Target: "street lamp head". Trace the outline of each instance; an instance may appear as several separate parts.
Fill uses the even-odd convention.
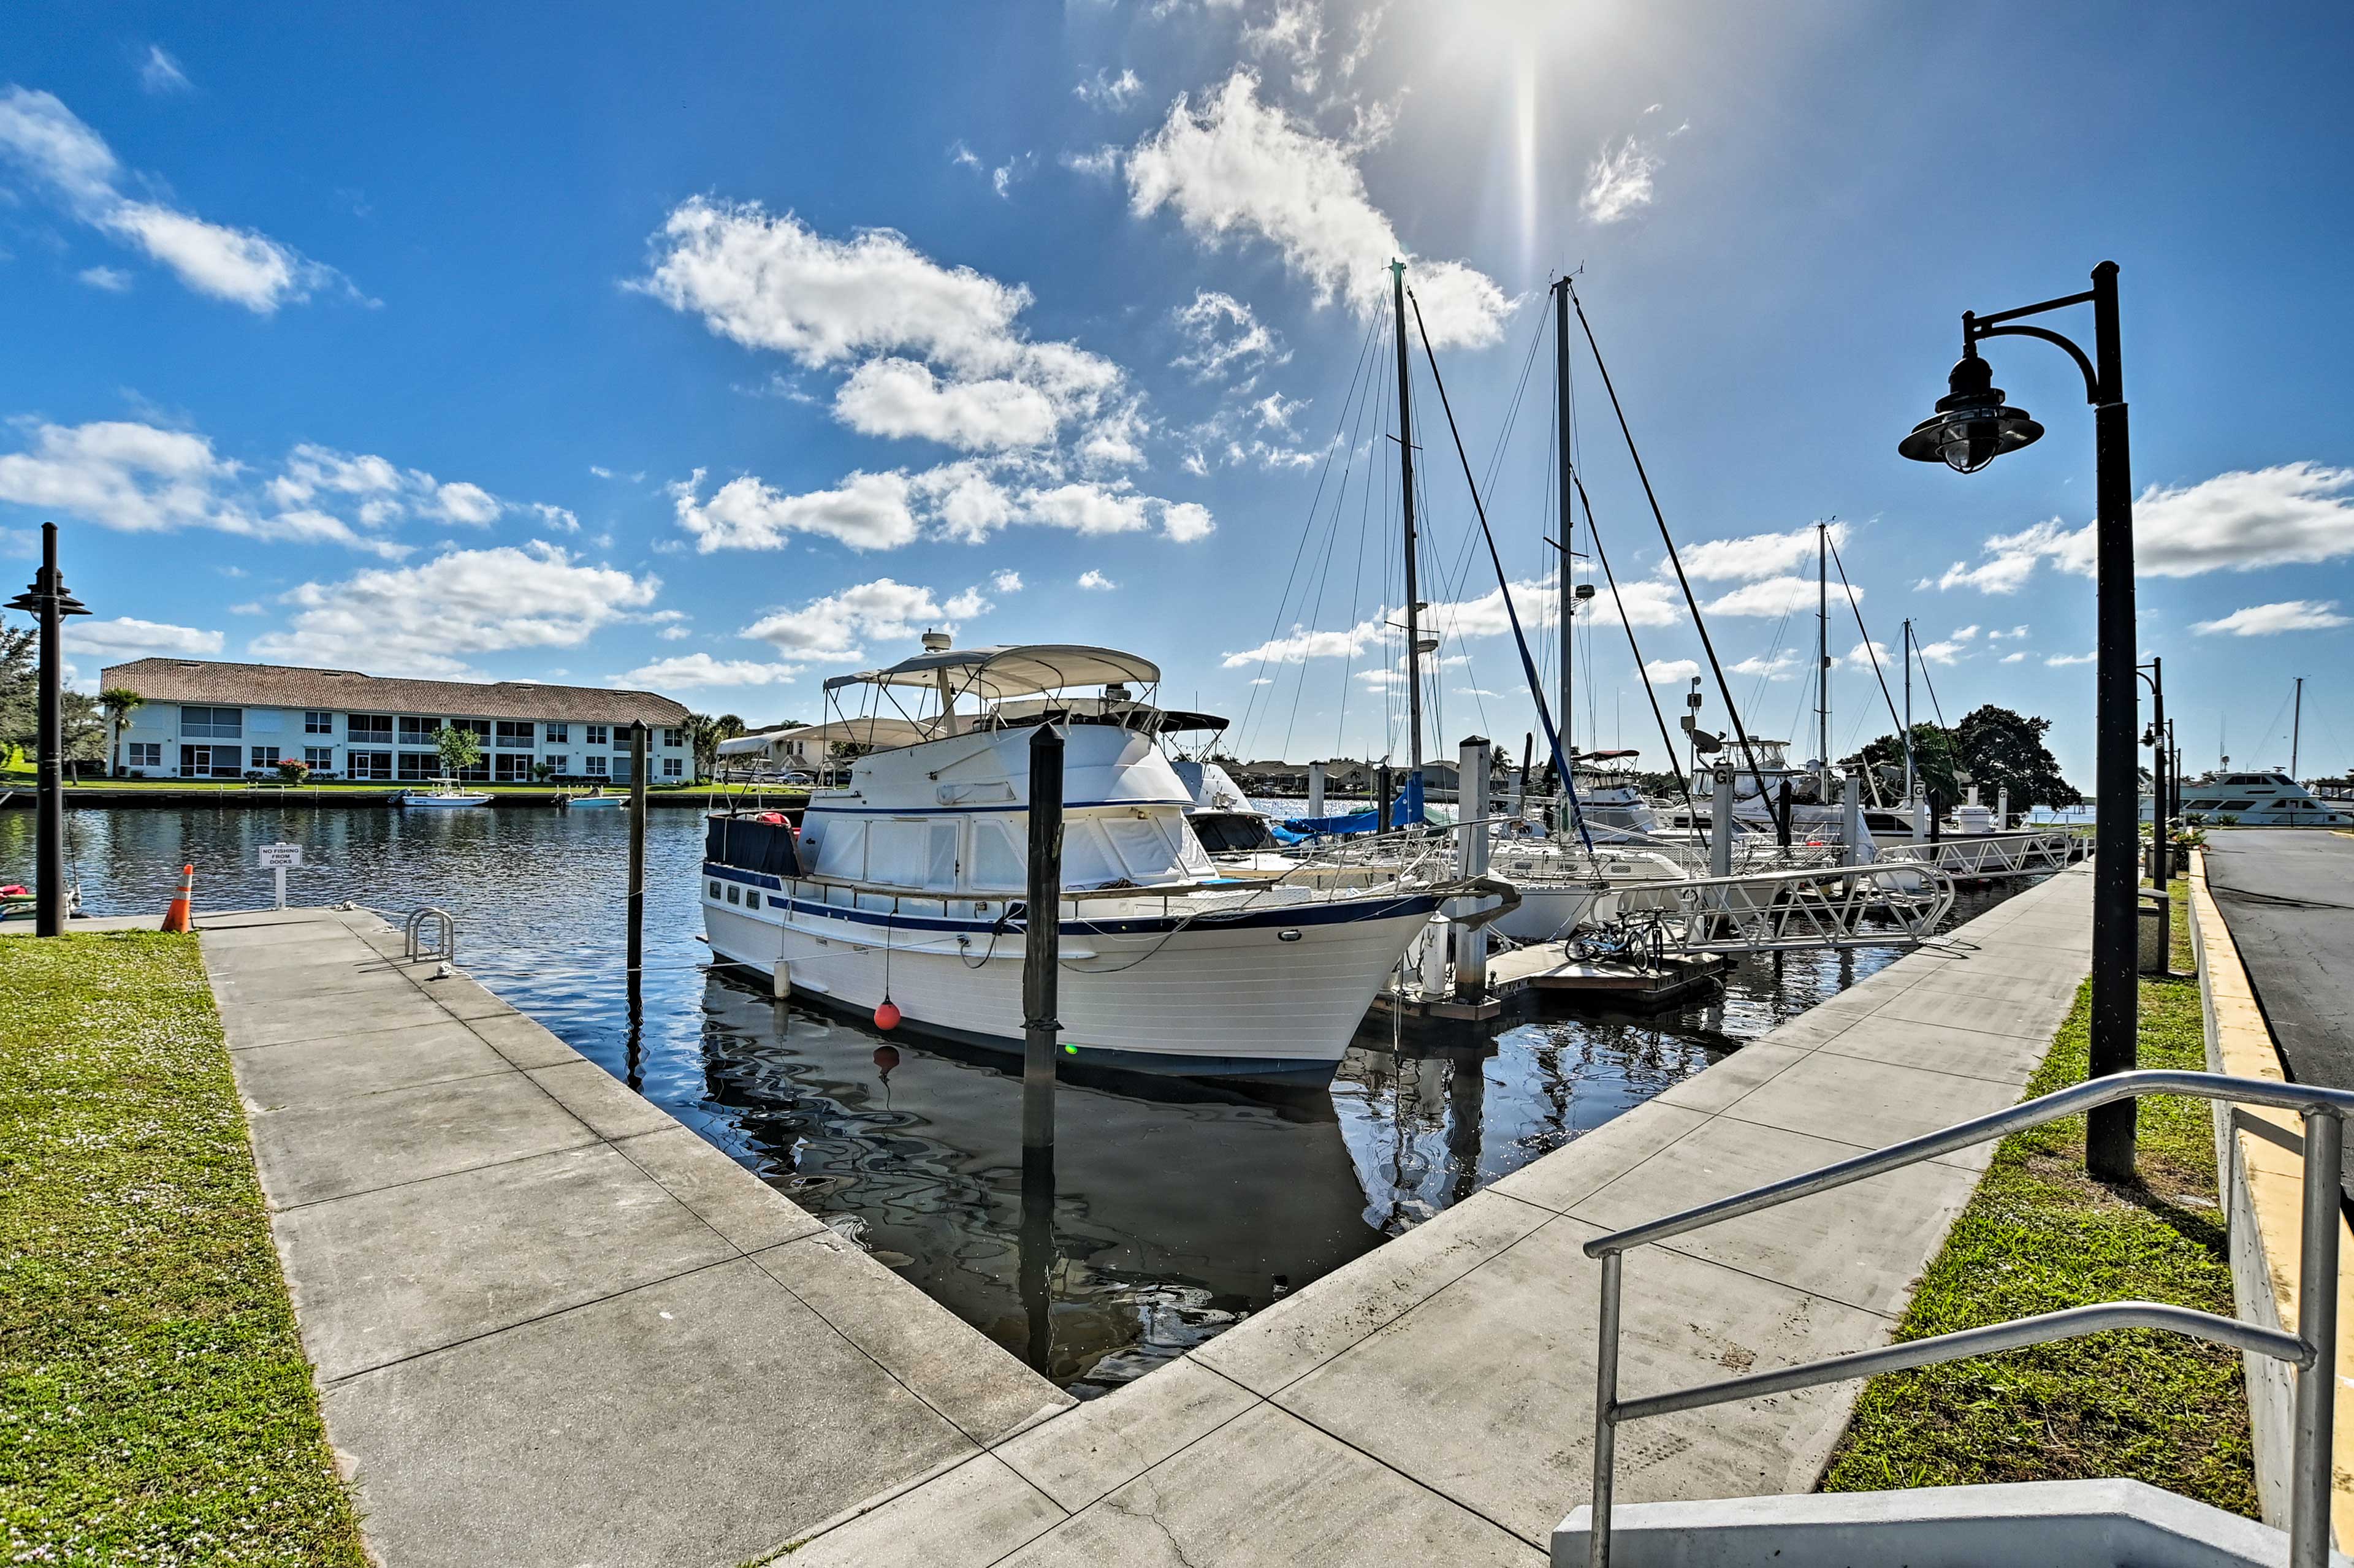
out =
[[[2002,390],[1991,385],[1991,369],[1972,347],[1954,367],[1949,377],[1949,395],[1937,400],[1935,415],[1919,423],[1899,444],[1900,455],[1919,461],[1942,461],[1961,473],[1976,472],[2001,454],[2031,444],[2043,434],[2042,427],[2024,410],[2007,406]]]

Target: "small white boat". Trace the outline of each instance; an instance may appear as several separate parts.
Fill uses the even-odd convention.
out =
[[[451,808],[487,806],[493,798],[487,792],[458,789],[456,780],[444,777],[434,780],[435,788],[429,790],[411,789],[401,791],[394,797],[395,803],[405,808]]]
[[[1210,860],[1185,815],[1195,800],[1155,743],[1159,710],[1124,697],[1013,707],[1007,700],[1074,687],[1158,683],[1158,667],[1137,656],[1093,647],[1044,646],[931,652],[892,667],[827,682],[829,693],[858,683],[880,693],[937,692],[939,712],[918,726],[924,737],[858,758],[845,786],[813,792],[798,837],[779,813],[728,813],[711,818],[700,883],[707,938],[715,955],[787,983],[796,996],[858,1016],[890,1008],[909,1029],[984,1047],[1022,1049],[1030,744],[1039,723],[1066,726],[1058,1015],[1064,1063],[1188,1075],[1322,1086],[1408,944],[1447,900],[1511,895],[1495,882],[1386,874],[1375,887],[1334,888],[1284,875],[1237,874]],[[959,715],[956,698],[970,694],[999,706]]]
[[[560,797],[557,801],[559,810],[620,809],[626,806],[629,798],[624,794],[619,793],[607,794],[601,788],[589,793]]]

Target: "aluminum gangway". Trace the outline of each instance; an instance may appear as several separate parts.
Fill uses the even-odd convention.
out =
[[[1649,927],[1659,951],[1680,956],[1723,955],[1918,944],[1932,936],[1955,900],[1954,878],[1935,866],[1910,863],[1812,868],[1643,883],[1616,887],[1596,901],[1594,923],[1624,931]]]

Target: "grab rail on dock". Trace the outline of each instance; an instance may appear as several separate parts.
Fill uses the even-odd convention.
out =
[[[2144,1069],[2106,1075],[1953,1127],[1594,1239],[1583,1250],[1602,1264],[1589,1552],[1590,1568],[1608,1568],[1616,1427],[1619,1423],[2124,1328],[2163,1329],[2296,1366],[2289,1568],[2326,1568],[2329,1553],[2343,1118],[2354,1109],[2354,1091],[2183,1070]],[[2296,1335],[2183,1307],[2132,1301],[2089,1305],[1629,1400],[1617,1397],[1623,1256],[1633,1248],[1781,1204],[2114,1102],[2155,1093],[2293,1109],[2304,1118],[2303,1225]]]
[[[429,957],[443,962],[454,962],[456,925],[453,917],[446,910],[428,906],[412,912],[407,918],[405,928],[405,961],[413,962]],[[422,940],[422,927],[429,919],[437,925],[437,940],[429,947]]]

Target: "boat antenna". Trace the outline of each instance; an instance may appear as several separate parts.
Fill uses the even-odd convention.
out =
[[[1529,688],[1581,841],[1590,856],[1595,848],[1577,798],[1575,780],[1517,613],[1510,584],[1481,501],[1422,319],[1417,298],[1414,302],[1415,325],[1431,368],[1444,414],[1470,493],[1479,524],[1496,575]]]
[[[1751,741],[1674,544],[1605,363],[1573,283],[1564,279],[1564,291],[1574,307],[1603,381],[1681,588],[1692,615],[1712,671],[1727,706],[1729,716],[1763,803],[1769,794]]]
[[[1405,295],[1403,281],[1405,264],[1394,258],[1392,264],[1398,389],[1398,408],[1404,542],[1404,576],[1406,625],[1410,777],[1420,779],[1424,766],[1423,749],[1418,577],[1409,377],[1409,352],[1405,335]]]

